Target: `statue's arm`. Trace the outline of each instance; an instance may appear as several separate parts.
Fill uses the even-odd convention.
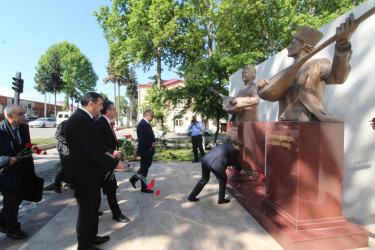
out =
[[[349,62],[352,54],[350,39],[356,28],[355,21],[353,14],[351,14],[340,26],[336,28],[336,39],[335,52],[330,73],[326,84],[341,84],[345,82],[351,70],[351,67]]]
[[[234,105],[239,108],[248,106],[257,105],[259,103],[260,99],[258,95],[253,95],[255,96],[243,97],[239,97],[233,98],[235,99],[231,101],[231,104]]]

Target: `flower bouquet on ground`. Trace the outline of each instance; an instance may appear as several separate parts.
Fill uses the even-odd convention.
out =
[[[256,181],[260,183],[261,182],[264,180],[265,176],[261,173],[260,173],[253,171],[246,170],[246,175],[253,177]],[[236,167],[231,166],[227,168],[229,171],[233,171],[235,168]]]
[[[24,148],[18,153],[14,157],[18,160],[20,160],[24,158],[31,157],[33,153],[37,154],[38,155],[42,154],[47,155],[47,152],[45,151],[43,151],[36,146],[33,146],[33,144],[29,142],[30,143],[26,143],[25,148]],[[12,167],[11,166],[7,166],[3,168],[0,171],[1,172],[8,167]]]

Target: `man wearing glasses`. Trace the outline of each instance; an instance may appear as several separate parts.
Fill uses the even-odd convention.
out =
[[[4,109],[5,118],[0,124],[0,190],[3,196],[3,207],[0,213],[0,228],[1,232],[6,233],[8,237],[15,239],[23,239],[27,237],[27,234],[21,230],[20,224],[17,219],[19,207],[22,201],[22,184],[27,177],[35,174],[33,158],[31,156],[20,159],[15,157],[19,152],[25,148],[26,143],[30,142],[29,126],[24,123],[25,119],[25,111],[22,106],[9,104]]]

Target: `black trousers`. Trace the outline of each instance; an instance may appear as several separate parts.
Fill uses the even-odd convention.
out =
[[[61,166],[58,172],[55,177],[55,185],[59,186],[60,188],[62,180],[64,179],[65,167],[67,163],[67,156],[66,156],[60,152],[59,153],[58,151],[59,155]]]
[[[101,182],[97,183],[93,183],[87,184],[75,185],[75,197],[77,201],[78,207],[78,215],[76,227],[78,243],[78,249],[86,249],[92,246],[94,240],[98,232],[98,224],[99,220],[98,215],[98,211],[100,206],[101,198],[100,190],[101,188]]]
[[[19,209],[19,207],[22,201],[21,190],[1,190],[1,192],[3,196],[3,207],[0,213],[0,223],[7,228],[7,233],[8,233],[12,234],[20,230],[20,223],[19,223],[17,218]]]
[[[208,182],[210,178],[210,172],[211,172],[217,177],[219,184],[219,193],[218,200],[220,201],[224,199],[225,195],[225,191],[227,179],[227,176],[222,176],[217,172],[209,165],[204,162],[202,162],[202,177],[198,182],[188,197],[189,198],[196,198]]]
[[[115,176],[113,176],[113,178],[109,180],[110,179],[105,179],[104,178],[102,187],[107,197],[107,200],[112,213],[113,217],[117,217],[121,215],[121,210],[119,207],[116,194],[117,186],[117,181]]]
[[[197,136],[192,136],[191,139],[193,147],[194,156],[194,160],[197,160],[198,162],[198,147],[202,158],[205,154],[202,144],[202,135],[195,135]]]
[[[136,172],[139,174],[145,177],[146,179],[148,172],[148,171],[151,166],[153,158],[153,155],[147,157],[141,156],[140,165],[140,169]],[[147,190],[147,185],[143,182],[141,180],[141,189],[143,190]],[[134,175],[131,178],[131,180],[136,182],[137,181],[140,179]]]

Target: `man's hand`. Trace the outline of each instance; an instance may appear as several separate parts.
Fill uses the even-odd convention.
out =
[[[105,152],[105,155],[107,155],[111,157],[112,158],[114,158],[114,156],[108,152]]]
[[[119,161],[116,167],[115,166],[115,170],[119,172],[124,172],[128,170],[125,168],[126,164],[122,161]]]
[[[336,29],[336,40],[337,44],[344,45],[349,41],[356,28],[356,21],[355,21],[353,13],[352,12],[348,18],[346,18],[345,23],[342,23],[339,28],[338,26]]]
[[[9,163],[9,165],[12,165],[18,161],[15,157],[11,157]]]
[[[154,147],[155,149],[156,145],[156,140],[152,145],[152,147]]]
[[[246,171],[242,169],[240,172],[241,175],[246,175]]]
[[[122,151],[116,150],[115,150],[113,154],[114,157],[116,158],[120,158],[122,154]]]
[[[264,78],[260,79],[256,84],[257,90],[261,89],[270,83],[270,81],[268,79]]]

